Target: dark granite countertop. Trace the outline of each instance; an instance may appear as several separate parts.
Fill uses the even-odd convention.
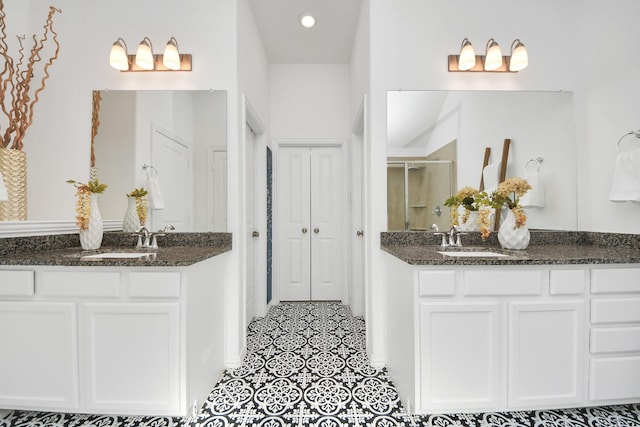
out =
[[[381,249],[409,264],[416,265],[547,265],[570,264],[605,264],[640,263],[640,236],[627,234],[579,232],[532,231],[530,246],[525,250],[502,250],[494,235],[485,242],[475,235],[464,236],[467,240],[463,248],[443,248],[438,245],[438,238],[431,233],[397,232],[381,233]],[[438,253],[440,251],[487,251],[509,255],[506,257],[455,257]]]
[[[105,233],[102,247],[97,250],[85,251],[80,248],[77,235],[37,236],[38,237],[0,239],[0,265],[61,266],[128,266],[141,267],[188,266],[232,250],[232,239],[230,233],[173,233],[158,239],[159,249],[135,248],[136,239],[127,233]],[[103,253],[115,253],[148,253],[149,255],[139,258],[110,258],[88,259],[82,257]]]

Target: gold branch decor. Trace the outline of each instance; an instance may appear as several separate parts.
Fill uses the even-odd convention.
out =
[[[0,116],[0,173],[3,177],[8,195],[8,201],[0,203],[0,220],[27,220],[26,203],[26,155],[23,151],[26,130],[33,124],[34,109],[49,77],[49,68],[58,57],[60,45],[57,34],[53,28],[53,18],[56,13],[61,13],[60,9],[50,6],[42,35],[39,39],[34,33],[31,37],[32,45],[28,52],[25,51],[25,36],[17,36],[17,58],[12,57],[9,51],[6,28],[6,15],[4,11],[4,2],[0,0],[0,57],[4,62],[0,67],[0,108],[2,112]],[[37,65],[43,61],[43,55],[50,56],[39,71]],[[50,55],[45,55],[45,51],[53,51]]]

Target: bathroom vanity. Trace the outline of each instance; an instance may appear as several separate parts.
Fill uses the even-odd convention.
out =
[[[224,368],[224,325],[227,252],[231,249],[231,237],[227,236],[215,244],[161,247],[149,255],[138,258],[89,258],[85,256],[108,252],[125,254],[137,252],[133,247],[107,247],[97,251],[81,251],[79,247],[10,254],[0,258],[0,408],[110,414],[189,416],[201,406]]]
[[[640,401],[640,246],[633,236],[615,235],[609,244],[596,234],[570,233],[562,237],[557,232],[543,238],[532,233],[532,245],[525,251],[503,251],[495,244],[456,249],[464,251],[488,251],[509,256],[450,256],[440,254],[442,247],[417,241],[415,236],[406,241],[400,233],[383,233],[382,240],[387,278],[387,347],[388,369],[406,405],[417,413],[477,412],[603,405]]]

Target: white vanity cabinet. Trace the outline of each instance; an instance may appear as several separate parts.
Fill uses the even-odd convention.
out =
[[[589,400],[597,404],[633,402],[640,400],[640,268],[600,268],[591,270],[591,313],[589,373],[590,373]]]
[[[0,408],[45,410],[106,414],[188,416],[203,403],[224,368],[224,294],[226,283],[225,254],[185,267],[34,267],[30,270],[4,269],[0,271],[0,383]]]
[[[416,409],[420,412],[450,412],[476,410],[480,411],[554,406],[579,403],[582,398],[582,382],[585,326],[584,315],[584,271],[564,271],[557,277],[545,269],[507,268],[497,269],[488,267],[487,269],[425,270],[418,271],[417,296],[418,369],[420,381],[416,391]],[[559,294],[552,290],[552,286],[564,291]]]

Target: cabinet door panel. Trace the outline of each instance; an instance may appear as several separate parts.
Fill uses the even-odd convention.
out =
[[[594,401],[620,399],[636,399],[640,398],[640,357],[615,357],[609,358],[595,359],[591,360],[590,371],[589,396],[589,400]]]
[[[85,405],[88,410],[95,411],[110,411],[117,410],[127,414],[146,413],[171,414],[179,409],[180,384],[179,353],[179,303],[156,303],[100,304],[86,303],[81,310],[84,326],[82,348],[84,352],[83,363]]]
[[[0,407],[48,409],[78,409],[78,381],[76,304],[71,303],[15,302],[0,302]]]
[[[453,304],[419,303],[420,324],[420,382],[419,411],[447,411],[496,408],[502,404],[499,389],[503,376],[500,372],[500,303],[457,303]]]
[[[508,390],[510,407],[521,407],[579,403],[582,397],[583,357],[585,352],[584,343],[584,304],[580,302],[509,303],[509,337]]]

